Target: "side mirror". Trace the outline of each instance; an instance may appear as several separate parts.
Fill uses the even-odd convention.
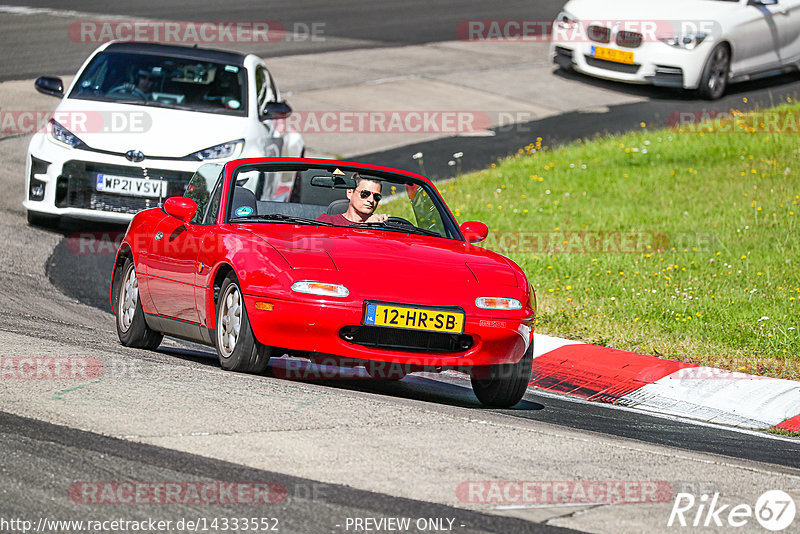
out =
[[[166,213],[184,222],[190,222],[197,212],[197,205],[195,201],[186,197],[169,197],[164,204],[164,209]]]
[[[461,224],[460,228],[465,238],[468,243],[477,243],[485,240],[488,235],[488,228],[486,224],[476,221],[468,221]]]
[[[268,102],[260,116],[260,120],[275,120],[288,118],[292,113],[292,108],[285,102]]]
[[[39,92],[50,96],[63,97],[64,95],[63,83],[61,79],[57,77],[42,76],[37,78],[34,83],[35,87]]]

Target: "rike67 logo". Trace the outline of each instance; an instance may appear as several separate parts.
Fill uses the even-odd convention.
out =
[[[723,504],[720,500],[720,494],[716,492],[712,495],[702,494],[698,500],[692,493],[677,493],[668,521],[666,526],[719,527],[727,527],[734,528],[743,527],[749,524],[753,518],[765,529],[776,532],[784,530],[793,523],[796,513],[796,506],[792,497],[782,490],[771,490],[762,494],[757,500],[754,507],[747,504]]]

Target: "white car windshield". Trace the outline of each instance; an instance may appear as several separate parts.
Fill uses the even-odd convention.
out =
[[[246,95],[246,71],[241,65],[237,65],[159,55],[112,52],[104,52],[95,57],[82,73],[69,96],[73,98],[163,107],[240,116],[247,116]]]

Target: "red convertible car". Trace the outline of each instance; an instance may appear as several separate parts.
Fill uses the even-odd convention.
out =
[[[409,372],[457,369],[469,373],[476,397],[485,405],[506,407],[520,402],[529,381],[533,358],[532,328],[536,297],[523,271],[509,259],[474,245],[487,236],[487,226],[476,221],[458,224],[432,183],[422,175],[386,167],[333,160],[261,158],[203,165],[188,183],[184,197],[168,197],[162,207],[139,212],[133,219],[119,248],[112,275],[111,302],[120,341],[126,346],[155,349],[166,335],[214,346],[223,369],[255,373],[264,372],[271,356],[298,355],[313,361],[334,357],[343,366],[363,365],[372,376],[397,380]],[[288,172],[301,184],[285,202],[273,202],[272,189],[282,183]],[[354,216],[366,211],[373,211],[365,222]]]

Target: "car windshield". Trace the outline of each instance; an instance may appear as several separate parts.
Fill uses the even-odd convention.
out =
[[[104,52],[95,57],[83,71],[70,94],[70,98],[94,100],[161,107],[240,116],[246,116],[246,73],[243,66],[161,55],[111,52]]]
[[[399,174],[332,165],[309,167],[305,165],[246,164],[235,169],[229,195],[227,219],[231,222],[255,222],[275,224],[294,224],[324,226],[346,226],[351,228],[449,238],[461,239],[457,224],[434,188],[424,181]]]

